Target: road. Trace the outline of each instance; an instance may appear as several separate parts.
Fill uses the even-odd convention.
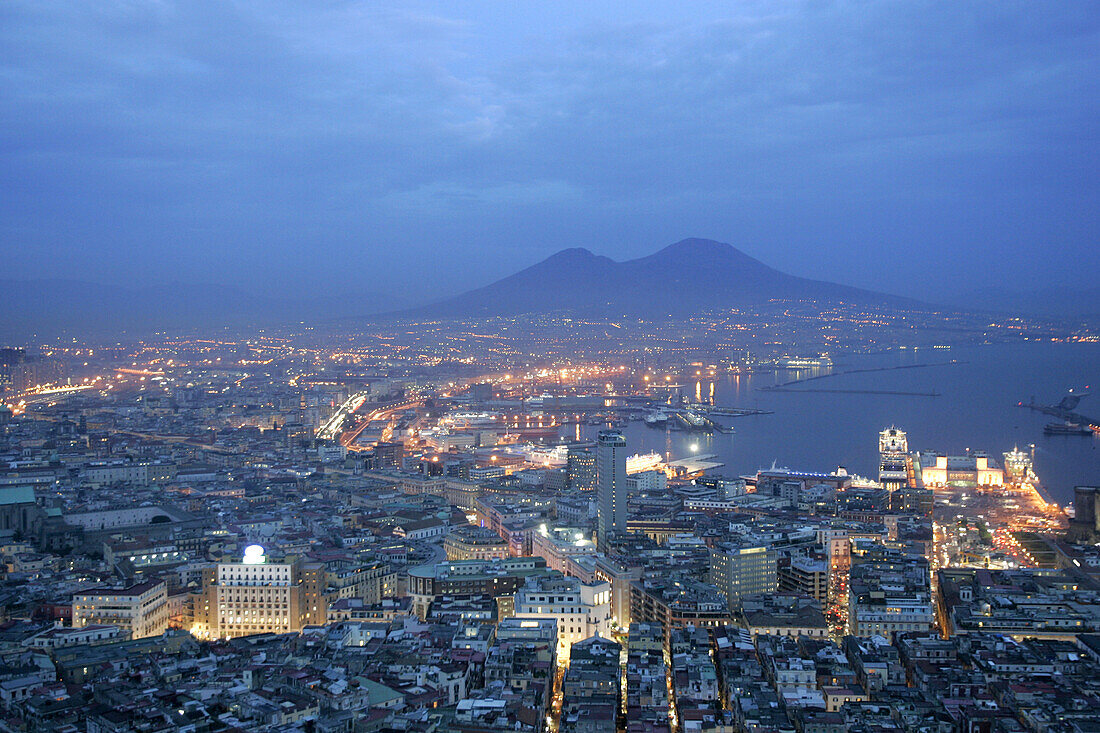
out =
[[[340,437],[340,443],[351,451],[365,450],[366,448],[357,446],[355,442],[368,425],[373,421],[389,417],[394,413],[424,404],[422,400],[410,399],[378,406],[367,415],[353,430],[343,433]]]
[[[355,413],[364,403],[368,397],[368,392],[361,392],[353,395],[346,400],[323,426],[319,428],[316,435],[321,439],[333,439],[340,433],[346,418]]]

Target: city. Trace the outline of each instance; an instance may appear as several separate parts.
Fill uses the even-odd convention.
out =
[[[544,354],[544,329],[513,322],[508,342],[469,330],[407,329],[331,347],[315,334],[4,349],[0,353],[5,394],[0,414],[4,643],[3,703],[10,730],[178,730],[681,731],[893,729],[1009,729],[1015,724],[1092,726],[1098,719],[1087,703],[1100,689],[1100,488],[1077,487],[1070,508],[1050,500],[1034,468],[1035,447],[954,455],[914,447],[901,426],[861,436],[878,458],[869,478],[841,468],[730,466],[708,451],[774,411],[716,404],[715,380],[766,378],[781,391],[853,372],[819,340],[806,357],[748,349],[755,332],[682,350],[643,342],[584,359],[577,343],[562,340],[562,353]],[[642,452],[627,435],[664,436],[668,452]],[[950,364],[951,349],[931,349],[915,366]],[[673,436],[689,441],[686,455],[673,454]],[[1088,345],[1091,333],[1055,334]],[[891,349],[890,334],[867,346]]]
[[[1090,0],[931,3],[924,0],[758,0],[730,3],[429,0],[6,0],[0,3],[0,733],[1100,733],[1100,134],[1100,4]]]

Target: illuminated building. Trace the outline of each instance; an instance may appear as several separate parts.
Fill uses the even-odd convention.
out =
[[[597,550],[585,530],[571,527],[550,527],[543,524],[531,537],[531,555],[545,558],[549,568],[567,573],[571,560],[584,556],[594,556]]]
[[[505,558],[509,556],[509,545],[495,532],[487,528],[471,526],[467,527],[460,527],[452,528],[450,533],[445,537],[443,545],[448,561],[479,560],[488,560],[496,558]]]
[[[515,597],[515,617],[523,619],[548,618],[556,620],[558,633],[558,654],[561,659],[567,655],[572,644],[595,635],[610,637],[611,607],[611,588],[609,583],[602,581],[590,584],[573,577],[529,577],[525,584],[517,590]]]
[[[948,456],[930,452],[918,453],[919,473],[920,479],[925,487],[945,487],[951,484],[982,486],[1001,486],[1004,481],[1004,472],[991,461],[984,452],[975,452],[960,456]]]
[[[567,454],[567,473],[570,487],[577,490],[588,491],[595,490],[597,481],[596,475],[596,457],[590,445],[581,447],[569,447]]]
[[[929,581],[929,566],[926,559],[900,553],[894,550],[872,551],[866,559],[858,559],[851,567],[848,591],[848,634],[860,637],[882,636],[890,638],[899,633],[928,631],[934,621]]]
[[[607,551],[609,534],[614,532],[625,533],[627,529],[627,514],[628,500],[626,480],[627,475],[626,462],[626,440],[620,431],[605,430],[598,433],[596,464],[597,468],[597,548],[601,551]]]
[[[773,548],[754,540],[741,543],[723,543],[710,550],[710,582],[724,594],[731,609],[736,607],[743,596],[764,593],[772,593],[776,591],[778,583],[778,552]]]
[[[246,548],[241,562],[218,564],[212,586],[205,590],[210,596],[210,611],[207,619],[208,629],[199,629],[214,638],[231,638],[256,634],[297,632],[301,630],[306,612],[305,588],[302,568],[300,562],[277,562],[268,560],[261,546],[253,545]]]
[[[162,635],[167,628],[169,618],[167,588],[165,582],[147,582],[123,589],[95,588],[73,595],[73,628],[82,628],[93,625],[109,625],[118,627],[129,631],[132,639]]]

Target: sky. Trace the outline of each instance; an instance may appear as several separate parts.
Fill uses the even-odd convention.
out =
[[[642,256],[687,236],[723,240],[785,272],[921,297],[991,286],[1095,285],[1100,266],[1097,244],[1100,180],[1100,3],[1086,2],[619,2],[267,2],[263,0],[6,0],[0,4],[0,270],[6,279],[75,279],[122,287],[175,282],[229,285],[260,293],[323,294],[392,293],[402,304],[457,292],[511,273],[566,247],[583,247],[618,260]]]

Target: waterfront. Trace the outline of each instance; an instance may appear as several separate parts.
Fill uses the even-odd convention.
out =
[[[699,453],[714,453],[724,464],[722,474],[745,474],[773,464],[804,470],[832,470],[841,464],[853,473],[876,478],[878,463],[877,432],[892,424],[908,431],[910,449],[960,453],[968,449],[987,451],[1000,465],[1002,452],[1035,443],[1035,467],[1047,498],[1064,505],[1072,500],[1073,485],[1100,483],[1100,437],[1044,436],[1042,427],[1052,419],[1017,405],[1033,396],[1041,403],[1057,403],[1068,389],[1100,385],[1100,344],[1039,343],[896,351],[885,354],[839,356],[833,371],[956,361],[949,365],[837,375],[809,383],[816,389],[939,392],[937,397],[816,391],[803,393],[759,389],[795,378],[794,372],[723,376],[714,382],[715,405],[771,410],[774,414],[716,419],[735,430],[731,433],[704,434],[652,429],[637,421],[623,426],[632,450],[671,453],[673,458],[689,456],[694,445]],[[1084,398],[1079,409],[1085,415],[1100,416],[1100,395]],[[569,429],[568,435],[593,437],[598,428],[587,426]],[[704,398],[710,393],[710,382],[700,382],[699,391]]]

